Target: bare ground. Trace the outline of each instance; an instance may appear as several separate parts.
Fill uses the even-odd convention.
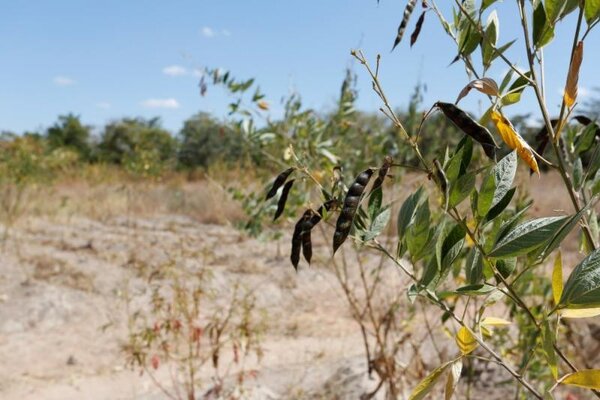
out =
[[[212,269],[217,289],[226,291],[238,280],[257,294],[259,306],[265,310],[269,327],[263,341],[265,352],[247,397],[259,399],[316,398],[330,399],[354,399],[375,386],[377,382],[368,376],[360,332],[352,319],[334,274],[327,267],[329,256],[323,244],[317,247],[315,266],[294,272],[288,261],[289,235],[270,243],[248,238],[219,218],[213,222],[214,214],[240,216],[238,209],[219,212],[221,195],[202,193],[200,198],[173,206],[164,199],[164,191],[147,201],[131,201],[137,191],[127,192],[128,202],[106,193],[106,188],[75,188],[71,185],[39,196],[32,204],[32,211],[15,226],[0,253],[0,399],[160,399],[165,398],[148,377],[126,367],[122,347],[127,339],[127,313],[124,292],[141,301],[147,296],[144,269],[159,264],[177,252],[184,252],[187,263]],[[424,370],[414,373],[420,376],[439,364],[429,341],[417,325],[410,327],[420,350]],[[529,184],[533,194],[541,203],[534,213],[549,209],[569,211],[568,204],[553,203],[546,195],[548,190],[536,180]],[[406,289],[406,284],[390,266],[389,279],[400,290]],[[405,364],[410,363],[415,350],[412,342],[403,354]],[[580,258],[572,245],[567,260]],[[407,382],[404,395],[415,384]],[[192,186],[185,194],[200,189]]]

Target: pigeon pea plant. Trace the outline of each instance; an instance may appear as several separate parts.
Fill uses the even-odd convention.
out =
[[[411,45],[417,41],[426,15],[434,14],[457,49],[456,61],[463,62],[470,80],[454,102],[440,101],[435,103],[416,129],[408,129],[389,102],[379,77],[380,55],[372,65],[360,50],[351,52],[371,79],[374,91],[382,101],[381,111],[392,123],[398,134],[399,148],[410,148],[418,161],[416,169],[424,175],[426,183],[403,202],[397,217],[397,239],[394,246],[385,246],[380,238],[391,217],[391,205],[384,203],[382,182],[392,170],[404,167],[390,158],[382,159],[381,165],[362,168],[347,188],[339,169],[334,169],[331,188],[320,183],[299,151],[287,159],[294,162],[274,180],[268,195],[279,195],[278,210],[283,210],[294,180],[302,178],[314,183],[323,203],[316,211],[310,208],[303,213],[293,231],[291,261],[297,270],[301,252],[309,264],[312,256],[311,231],[323,220],[336,219],[332,242],[333,254],[350,238],[359,246],[382,253],[413,281],[407,292],[410,302],[423,301],[441,310],[447,324],[454,326],[458,354],[435,369],[413,389],[410,399],[423,399],[446,374],[445,399],[451,398],[461,377],[462,365],[476,358],[495,363],[512,376],[519,387],[517,395],[540,399],[552,398],[558,387],[567,385],[583,387],[600,399],[600,369],[580,369],[567,353],[568,344],[561,340],[561,318],[584,318],[600,314],[600,251],[597,247],[599,232],[595,209],[600,191],[600,128],[597,123],[582,115],[573,116],[577,105],[578,80],[588,34],[600,21],[600,0],[536,1],[515,0],[514,4],[522,30],[522,44],[526,52],[527,66],[518,66],[505,54],[517,41],[502,43],[499,36],[500,19],[493,0],[483,0],[479,6],[472,0],[454,0],[450,23],[433,0],[419,2],[422,11],[411,37]],[[573,214],[531,218],[526,215],[531,203],[524,206],[515,201],[516,189],[513,185],[520,161],[541,180],[540,166],[558,171],[573,208]],[[544,89],[544,47],[553,40],[556,26],[574,14],[576,19],[571,52],[560,113],[555,119],[550,115],[547,102],[551,96]],[[536,149],[519,134],[505,114],[506,107],[519,103],[524,90],[533,90],[544,125],[536,137]],[[462,141],[438,154],[424,156],[421,133],[433,114],[438,110],[462,132]],[[514,356],[510,345],[493,339],[492,329],[512,322],[493,315],[489,306],[503,298],[518,326],[520,355]],[[572,271],[564,283],[560,247],[569,233],[581,229],[584,258]],[[477,120],[456,105],[473,90],[483,93],[491,104]],[[393,46],[399,45],[418,4],[416,0],[408,0]],[[488,72],[494,63],[504,63],[510,70],[498,83]],[[551,277],[537,267],[549,259],[555,259]],[[546,291],[533,287],[536,282],[549,282]],[[482,149],[487,161],[476,162]],[[500,139],[495,138],[487,126],[493,126]],[[545,372],[532,368],[546,364]]]

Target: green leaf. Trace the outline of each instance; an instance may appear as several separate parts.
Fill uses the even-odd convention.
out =
[[[585,0],[584,9],[584,15],[587,23],[590,25],[598,18],[600,17],[600,0]]]
[[[550,23],[547,18],[546,13],[543,2],[540,0],[534,11],[533,16],[533,38],[534,46],[539,49],[545,46],[553,39],[554,35],[554,29],[553,24]]]
[[[402,239],[407,229],[414,217],[415,211],[418,205],[423,201],[424,195],[424,190],[422,186],[416,192],[412,194],[406,199],[401,208],[398,215],[398,219],[397,223],[398,227],[398,236]]]
[[[481,7],[481,11],[483,11],[497,1],[498,0],[483,0],[482,3]]]
[[[459,204],[466,198],[470,195],[473,190],[475,186],[476,180],[476,176],[474,172],[470,172],[461,176],[455,181],[451,188],[449,203],[450,206],[453,207]]]
[[[551,24],[554,25],[557,21],[561,15],[567,3],[565,0],[545,0],[545,9],[547,21]]]
[[[370,193],[369,203],[368,205],[369,215],[372,220],[375,218],[380,211],[382,203],[382,188],[380,187]]]
[[[413,390],[409,397],[409,400],[421,400],[425,398],[445,371],[454,361],[454,360],[445,363],[434,370],[417,385]]]
[[[499,33],[499,22],[497,14],[495,10],[489,15],[484,33],[486,38],[482,42],[482,58],[484,69],[488,69],[491,64],[493,55],[494,55]]]
[[[511,188],[500,201],[496,205],[491,208],[485,218],[485,224],[491,221],[501,214],[509,205],[516,191],[516,188]]]
[[[503,278],[508,278],[512,273],[515,270],[516,266],[517,259],[515,258],[510,258],[508,259],[501,259],[496,262],[496,268]]]
[[[573,186],[574,190],[579,191],[580,188],[583,183],[583,169],[582,162],[581,158],[576,158],[578,159],[574,162],[573,169]]]
[[[552,374],[555,380],[558,378],[558,361],[556,353],[554,349],[554,344],[555,340],[554,333],[550,326],[549,321],[546,319],[543,324],[542,331],[542,343],[544,352],[550,368]]]
[[[586,211],[589,205],[589,204],[582,208],[579,212],[570,217],[565,223],[554,235],[549,241],[545,247],[536,255],[537,261],[542,261],[558,247],[564,239],[572,230],[578,223]]]
[[[479,249],[475,246],[473,246],[468,255],[466,261],[466,272],[467,281],[471,284],[476,284],[482,279],[483,275],[483,258]]]
[[[593,308],[600,307],[600,248],[589,254],[582,262],[578,264],[569,277],[565,284],[559,304],[559,308]]]
[[[428,202],[426,201],[421,204],[417,209],[415,215],[414,222],[408,229],[406,237],[407,246],[413,260],[414,261],[418,260],[426,254],[427,247],[432,235],[432,231],[430,228],[430,211]]]
[[[569,217],[549,217],[532,220],[520,225],[513,229],[496,244],[494,248],[489,254],[489,256],[507,258],[526,254],[540,246],[545,242],[551,239],[563,225]]]
[[[472,296],[485,295],[490,293],[496,289],[494,286],[486,284],[472,284],[474,285],[469,285],[461,287],[455,290],[455,293],[461,295],[470,295]]]
[[[460,252],[463,246],[466,232],[461,224],[456,224],[445,238],[443,242],[441,253],[441,270],[443,271],[452,264]]]
[[[388,206],[383,209],[377,215],[372,221],[369,231],[365,235],[363,240],[366,241],[372,240],[376,237],[384,230],[388,223],[391,215],[391,208]]]
[[[499,204],[505,197],[509,191],[515,177],[518,161],[516,151],[513,151],[499,161],[482,184],[479,195],[478,202],[478,215],[485,216],[489,210]]]

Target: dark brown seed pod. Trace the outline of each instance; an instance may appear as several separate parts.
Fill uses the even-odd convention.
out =
[[[399,26],[392,50],[392,52],[399,43],[402,39],[411,16],[414,10],[415,5],[417,0],[409,0],[406,6],[404,11],[402,20]]]
[[[421,31],[423,23],[424,23],[426,11],[423,11],[420,16],[411,35],[410,42],[410,47],[412,47],[417,40]]]
[[[360,202],[360,199],[373,173],[373,169],[367,169],[359,174],[355,179],[354,183],[351,185],[345,198],[342,210],[338,217],[336,224],[336,228],[333,239],[333,250],[334,254],[341,245],[346,239],[351,229],[353,220]]]
[[[295,270],[297,270],[300,258],[300,254],[302,247],[302,235],[304,227],[305,222],[309,220],[313,214],[314,214],[312,210],[307,210],[303,215],[297,222],[295,226],[292,238],[292,245],[290,259]]]
[[[290,190],[294,182],[294,178],[286,183],[282,191],[281,197],[279,199],[277,206],[277,208],[273,221],[277,220],[277,219],[283,212],[284,211],[288,196]]]
[[[267,200],[271,198],[276,194],[278,190],[285,182],[289,176],[295,169],[294,167],[291,167],[282,172],[277,176],[272,185],[269,191],[266,196],[265,200]]]
[[[290,259],[295,269],[297,269],[299,262],[301,248],[305,259],[310,264],[312,256],[311,230],[320,222],[325,212],[330,210],[337,206],[337,199],[331,199],[320,206],[316,213],[310,209],[306,211],[298,222],[296,223],[292,239],[292,247]]]
[[[385,179],[393,162],[393,161],[392,157],[388,155],[384,159],[383,163],[378,172],[378,175],[372,186],[371,193],[381,187]]]
[[[495,152],[498,147],[495,142],[490,132],[484,127],[475,121],[462,110],[455,105],[450,103],[438,102],[434,106],[438,107],[444,114],[450,120],[460,129],[466,134],[481,144],[485,153],[490,159],[495,160]]]

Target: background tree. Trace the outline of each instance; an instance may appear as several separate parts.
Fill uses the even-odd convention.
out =
[[[57,122],[47,130],[46,135],[49,147],[52,150],[59,148],[68,148],[76,152],[84,160],[88,160],[91,155],[90,132],[92,128],[81,123],[80,116],[69,114],[59,116]]]

